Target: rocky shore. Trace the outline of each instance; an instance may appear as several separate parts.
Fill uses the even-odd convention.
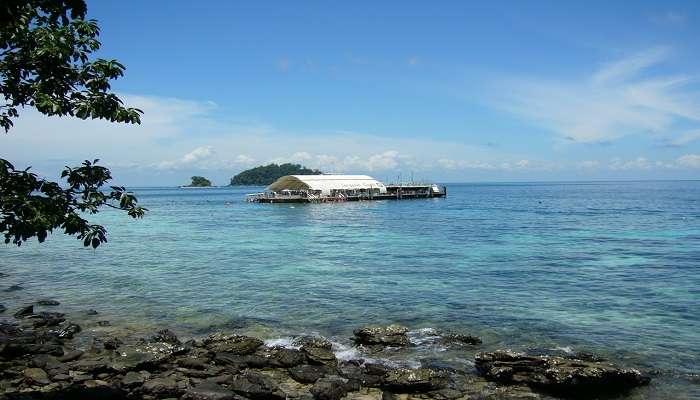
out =
[[[13,317],[0,324],[0,399],[181,399],[185,400],[270,399],[309,399],[328,400],[351,399],[500,399],[592,398],[623,394],[636,387],[648,384],[650,380],[637,370],[621,368],[590,355],[562,356],[521,354],[503,350],[477,353],[472,370],[463,371],[436,367],[403,368],[376,361],[384,351],[396,351],[413,346],[406,327],[397,325],[360,327],[353,332],[353,341],[362,354],[372,354],[372,358],[339,360],[334,352],[334,344],[323,337],[298,336],[287,346],[267,346],[262,339],[229,332],[218,332],[201,339],[183,341],[166,328],[144,338],[105,336],[93,336],[88,344],[78,339],[85,334],[79,325],[69,321],[61,312],[35,312],[33,305],[14,311]],[[438,332],[433,338],[443,346],[479,348],[480,338],[461,332]],[[50,300],[42,300],[36,304],[55,307],[60,303]],[[0,313],[9,311],[2,307]]]

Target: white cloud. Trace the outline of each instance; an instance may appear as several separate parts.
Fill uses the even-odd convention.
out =
[[[643,157],[639,157],[628,161],[624,161],[618,158],[613,159],[608,167],[612,170],[648,170],[652,168],[652,165],[647,158]]]
[[[696,141],[700,140],[700,129],[694,130],[685,132],[678,136],[674,138],[668,138],[665,140],[665,144],[670,147],[683,147]]]
[[[596,169],[600,166],[600,162],[595,160],[585,160],[577,163],[576,164],[577,168],[587,170],[592,170]]]
[[[668,131],[677,121],[684,120],[700,124],[700,95],[691,90],[692,80],[685,76],[667,75],[649,78],[649,69],[667,60],[671,52],[665,48],[655,48],[602,66],[590,75],[569,81],[562,81],[543,79],[525,79],[505,80],[506,84],[499,84],[493,97],[493,105],[504,109],[549,130],[570,141],[586,143],[611,141],[628,135],[644,133],[662,133]]]
[[[657,15],[652,18],[654,22],[661,24],[674,25],[684,25],[687,20],[687,15],[683,13],[673,11],[669,11],[661,15]]]
[[[203,160],[210,158],[213,154],[212,147],[210,146],[201,146],[196,148],[190,152],[184,155],[181,161],[186,164],[191,164]]]
[[[677,163],[681,166],[689,168],[700,168],[700,154],[688,154],[682,156],[678,158]]]

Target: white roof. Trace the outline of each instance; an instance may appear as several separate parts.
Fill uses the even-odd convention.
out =
[[[274,191],[289,190],[306,190],[321,191],[323,194],[330,195],[330,191],[334,189],[346,190],[361,189],[379,189],[382,193],[387,192],[384,184],[369,176],[365,175],[287,175],[279,179],[268,186],[268,190]]]

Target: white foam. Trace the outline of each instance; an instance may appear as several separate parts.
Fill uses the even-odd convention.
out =
[[[269,347],[282,347],[292,349],[299,349],[299,346],[293,345],[293,337],[280,337],[282,338],[269,339],[264,341],[264,344]]]
[[[565,353],[569,354],[573,354],[574,352],[572,347],[568,346],[560,346],[552,349],[552,350],[565,352]]]
[[[332,349],[337,359],[344,361],[363,359],[367,362],[371,362],[368,358],[362,357],[362,353],[355,347],[348,346],[341,343],[336,342],[332,342]]]

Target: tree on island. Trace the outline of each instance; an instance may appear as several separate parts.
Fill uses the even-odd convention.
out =
[[[201,176],[192,176],[191,179],[191,184],[187,186],[192,187],[208,187],[212,186],[211,181]]]
[[[285,163],[280,165],[272,163],[268,165],[256,167],[242,172],[233,177],[230,182],[230,186],[243,185],[269,185],[281,177],[288,175],[318,175],[323,173],[315,169],[310,169],[298,164]]]
[[[21,110],[31,107],[48,116],[70,116],[82,119],[105,119],[112,122],[140,123],[141,110],[124,106],[122,101],[111,91],[110,81],[123,76],[124,66],[115,60],[93,59],[92,54],[100,48],[99,29],[96,20],[86,20],[87,6],[84,0],[3,0],[0,6],[0,94],[4,100],[0,105],[0,126],[8,133]],[[98,160],[86,161],[80,166],[65,169],[60,174],[63,184],[42,178],[26,169],[16,169],[9,161],[0,158],[0,230],[4,235],[5,242],[19,245],[34,236],[42,243],[53,229],[61,229],[66,235],[75,235],[86,246],[97,247],[108,240],[104,226],[89,223],[83,216],[98,213],[104,206],[124,211],[133,218],[141,218],[147,209],[137,206],[137,198],[122,186],[111,186],[107,193],[102,188],[111,178],[110,170],[97,164]]]

